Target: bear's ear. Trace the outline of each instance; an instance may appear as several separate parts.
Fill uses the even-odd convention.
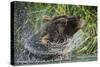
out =
[[[49,21],[53,18],[52,17],[45,15],[43,16],[43,20],[48,21]]]

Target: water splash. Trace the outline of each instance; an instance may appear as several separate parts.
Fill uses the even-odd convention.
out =
[[[16,33],[18,36],[18,38],[20,34],[21,37],[18,39],[14,39],[19,41],[17,42],[19,43],[23,46],[22,47],[18,47],[15,51],[15,63],[18,64],[32,64],[30,63],[34,64],[43,63],[49,62],[47,63],[52,62],[58,61],[61,62],[63,60],[70,60],[72,55],[71,52],[76,49],[80,47],[83,43],[87,41],[88,37],[89,38],[87,34],[86,34],[81,30],[78,31],[78,33],[77,31],[73,37],[66,40],[62,43],[54,42],[50,42],[50,45],[49,45],[45,47],[46,46],[42,46],[38,45],[41,43],[37,42],[39,40],[35,38],[39,37],[34,35],[38,33],[38,30],[36,33],[37,28],[35,31],[33,31],[32,26],[32,24],[30,24],[29,20],[27,20],[18,28],[20,29],[17,29]],[[36,54],[41,57],[41,56],[45,56],[43,57],[52,55],[54,56],[58,54],[61,55],[65,55],[62,57],[60,56],[54,59],[48,60],[42,60],[40,57],[39,59],[35,58],[33,54]],[[16,41],[15,43],[15,49],[17,46]],[[37,20],[36,22],[38,22]]]
[[[55,42],[51,42],[51,45],[46,47],[42,47],[43,48],[45,49],[49,47],[50,48],[46,50],[48,51],[42,49],[41,50],[41,46],[34,46],[39,43],[35,42],[35,39],[33,38],[34,36],[32,32],[30,32],[32,33],[28,32],[29,36],[26,38],[25,36],[24,41],[24,47],[25,47],[23,52],[22,53],[21,57],[17,59],[19,60],[16,61],[16,63],[23,63],[23,64],[27,63],[28,64],[32,63],[35,64],[33,63],[38,64],[36,63],[50,62],[59,61],[60,62],[65,59],[66,60],[70,60],[71,58],[71,52],[76,49],[80,46],[86,41],[88,40],[86,39],[90,38],[85,34],[81,31],[83,30],[79,30],[72,38],[67,40],[66,42],[66,40],[62,43],[58,44],[60,43]],[[42,56],[56,55],[59,54],[60,55],[61,54],[65,54],[66,56],[55,58],[57,59],[51,60],[53,59],[49,60],[45,61],[46,60],[37,59],[34,57],[30,58],[30,55],[31,53],[36,54]],[[27,49],[29,51],[26,55],[25,53]],[[26,60],[23,58],[28,58]]]

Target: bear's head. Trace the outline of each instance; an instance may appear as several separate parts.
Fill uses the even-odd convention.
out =
[[[69,38],[73,36],[78,30],[82,28],[84,24],[84,20],[79,16],[71,16],[63,15],[61,16],[54,16],[52,17],[48,16],[44,16],[44,18],[43,16],[44,20],[48,21],[47,25],[46,30],[47,31],[49,35],[48,39],[51,41],[58,41],[63,42],[64,40],[64,38]]]

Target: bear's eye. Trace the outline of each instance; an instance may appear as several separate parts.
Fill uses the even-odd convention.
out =
[[[66,25],[66,22],[62,21],[58,21],[57,23],[62,25]]]

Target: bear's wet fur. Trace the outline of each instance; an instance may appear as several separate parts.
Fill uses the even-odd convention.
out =
[[[61,16],[57,16],[50,18],[49,19],[49,20],[44,29],[40,31],[42,32],[41,35],[43,37],[47,36],[46,39],[48,43],[48,41],[52,42],[53,41],[57,42],[58,41],[62,43],[64,40],[65,39],[69,38],[67,37],[72,37],[78,30],[82,28],[84,24],[83,19],[82,20],[80,16],[69,16],[63,15]]]

